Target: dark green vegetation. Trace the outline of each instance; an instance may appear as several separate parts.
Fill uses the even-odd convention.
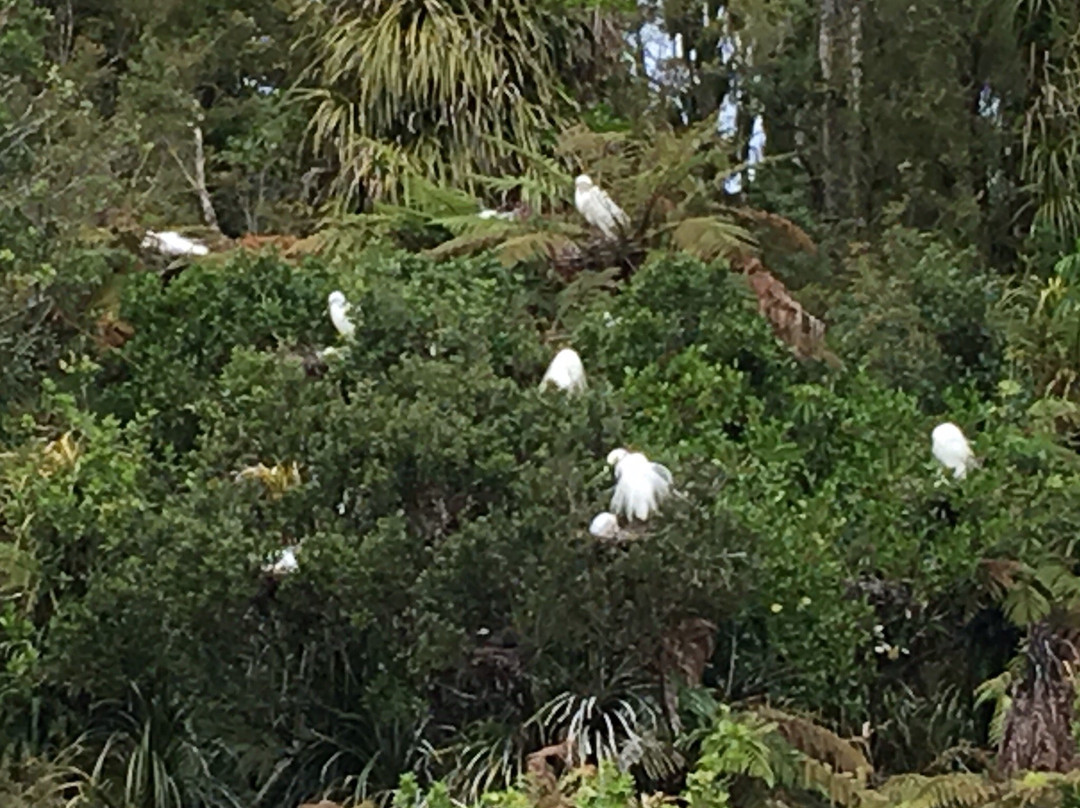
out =
[[[671,797],[698,808],[777,802],[803,806],[1062,804],[1077,788],[1074,709],[1080,594],[1075,538],[1080,532],[1080,191],[1077,5],[1046,0],[701,2],[382,0],[362,3],[132,2],[60,3],[0,1],[0,705],[0,805],[4,808],[291,808],[315,798],[441,808],[462,801],[614,808]],[[592,539],[586,525],[610,498],[609,449],[635,446],[671,469],[680,492],[637,538],[617,546]],[[572,210],[573,175],[587,170],[632,217],[627,241],[604,241]],[[930,429],[947,419],[963,427],[983,465],[958,482],[930,457]],[[536,389],[548,361],[565,344],[582,354],[590,388],[576,399]],[[177,228],[207,239],[212,255],[172,261],[139,248],[145,229]],[[639,34],[650,19],[684,40],[661,80],[645,80]],[[765,114],[769,157],[741,192],[727,193],[757,113]],[[353,302],[357,341],[345,347],[326,316],[326,294],[337,288]],[[276,581],[260,569],[275,550],[301,541],[299,570]],[[737,83],[737,136],[720,139],[709,122]],[[726,18],[740,33],[731,63],[718,56]],[[278,248],[241,249],[245,234],[278,234]],[[514,222],[476,218],[480,204],[520,212]]]

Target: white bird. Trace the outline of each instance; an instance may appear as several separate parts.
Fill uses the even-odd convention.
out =
[[[630,222],[629,217],[610,197],[607,193],[595,185],[587,175],[582,174],[575,178],[575,206],[589,224],[601,230],[607,238],[614,238],[621,229],[629,228]]]
[[[592,519],[589,526],[589,533],[596,538],[609,539],[617,538],[620,531],[617,517],[614,513],[608,512],[601,512]]]
[[[540,384],[540,390],[545,389],[548,385],[553,384],[561,390],[573,393],[582,391],[586,386],[586,377],[582,362],[577,352],[569,348],[564,348],[558,352],[548,367]]]
[[[299,569],[296,553],[299,549],[299,545],[291,545],[278,552],[273,559],[263,566],[263,572],[267,573],[276,577],[280,577],[288,574],[294,572]]]
[[[651,462],[644,454],[617,448],[608,454],[607,463],[613,467],[616,481],[610,507],[615,514],[623,513],[628,519],[635,518],[644,521],[658,509],[660,503],[672,493],[672,476],[669,470],[661,464]]]
[[[184,255],[206,255],[209,251],[208,247],[200,242],[188,238],[174,231],[159,231],[147,230],[140,246],[144,249],[154,249],[164,254],[177,256]]]
[[[977,465],[977,460],[966,438],[960,428],[951,422],[945,422],[936,426],[931,433],[933,456],[943,465],[952,470],[955,479],[963,479],[968,471]]]
[[[352,338],[355,332],[355,326],[347,314],[351,307],[341,290],[334,290],[328,297],[328,305],[330,317],[335,328],[346,339]]]
[[[516,213],[513,211],[500,212],[493,209],[484,209],[479,212],[478,217],[482,219],[491,219],[512,220],[516,218]]]

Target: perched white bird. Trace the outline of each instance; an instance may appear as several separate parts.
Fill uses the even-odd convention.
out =
[[[276,577],[280,577],[296,571],[299,567],[296,554],[299,549],[299,545],[293,545],[283,549],[276,554],[273,559],[263,566],[263,572],[267,573]]]
[[[177,256],[184,255],[206,255],[209,251],[207,246],[197,241],[188,238],[174,231],[159,231],[147,230],[140,246],[144,249],[154,249],[164,254]]]
[[[513,211],[500,212],[493,209],[484,209],[479,212],[478,217],[484,219],[491,219],[512,220],[516,218],[516,213]]]
[[[347,314],[351,307],[341,290],[334,290],[328,297],[328,303],[329,313],[333,324],[339,334],[348,339],[355,334],[355,326]]]
[[[589,224],[601,230],[607,238],[614,238],[621,229],[629,228],[630,223],[629,217],[610,197],[607,193],[595,185],[589,177],[583,174],[578,176],[575,181],[575,206]]]
[[[660,503],[672,493],[672,476],[669,470],[661,464],[651,462],[644,454],[617,448],[608,454],[607,463],[613,467],[616,481],[610,507],[615,514],[623,513],[629,519],[634,518],[643,521],[658,509]]]
[[[617,517],[614,513],[608,512],[601,512],[592,519],[589,526],[589,531],[591,535],[597,538],[608,539],[616,539],[620,531]]]
[[[941,464],[953,471],[954,478],[963,479],[968,471],[977,465],[977,460],[965,436],[958,426],[950,422],[944,422],[935,427],[931,434],[933,455]]]
[[[586,377],[582,362],[577,352],[569,348],[564,348],[558,352],[550,364],[540,384],[540,390],[545,389],[548,385],[553,384],[561,390],[572,392],[579,392],[586,387]]]

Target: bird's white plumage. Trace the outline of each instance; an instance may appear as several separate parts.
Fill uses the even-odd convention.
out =
[[[512,220],[516,218],[516,213],[513,211],[506,211],[502,212],[492,209],[484,209],[478,214],[479,218],[486,219],[491,219]]]
[[[345,338],[351,338],[355,332],[355,326],[348,315],[350,305],[341,291],[337,290],[328,295],[328,305],[330,317],[336,330]]]
[[[589,526],[589,531],[591,535],[598,538],[609,539],[615,538],[619,532],[619,528],[617,516],[610,512],[601,512],[592,519]]]
[[[667,468],[651,461],[642,453],[629,451],[619,448],[608,454],[607,462],[614,467],[616,482],[611,501],[610,510],[616,514],[624,514],[628,519],[635,518],[642,521],[646,520],[672,492],[672,476]]]
[[[299,567],[296,555],[298,547],[294,545],[285,548],[278,552],[270,562],[263,566],[263,572],[276,576],[282,576],[296,571]]]
[[[147,230],[140,246],[144,249],[154,249],[164,254],[177,256],[184,255],[195,255],[200,256],[208,254],[209,250],[206,245],[182,235],[174,231],[159,231]]]
[[[968,471],[976,466],[976,459],[968,441],[958,426],[950,422],[945,422],[936,426],[931,433],[933,455],[944,466],[952,470],[954,478],[963,479]]]
[[[590,225],[598,228],[607,238],[614,238],[621,229],[629,228],[630,222],[629,217],[610,197],[607,193],[595,185],[587,175],[582,174],[575,179],[575,205],[577,209]]]
[[[561,390],[572,392],[579,392],[586,387],[586,377],[582,362],[577,352],[569,348],[564,348],[558,352],[548,367],[540,384],[540,388],[543,389],[553,384]]]

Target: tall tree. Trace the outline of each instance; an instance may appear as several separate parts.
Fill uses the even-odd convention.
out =
[[[404,175],[409,169],[472,190],[474,173],[496,174],[516,170],[518,151],[540,152],[552,131],[580,109],[623,45],[608,16],[598,5],[555,1],[495,0],[484,4],[452,0],[369,0],[358,4],[308,2],[303,11],[314,44],[315,56],[302,97],[316,103],[311,125],[315,152],[329,156],[335,167],[334,193],[340,204],[349,208],[370,199],[397,198]]]

